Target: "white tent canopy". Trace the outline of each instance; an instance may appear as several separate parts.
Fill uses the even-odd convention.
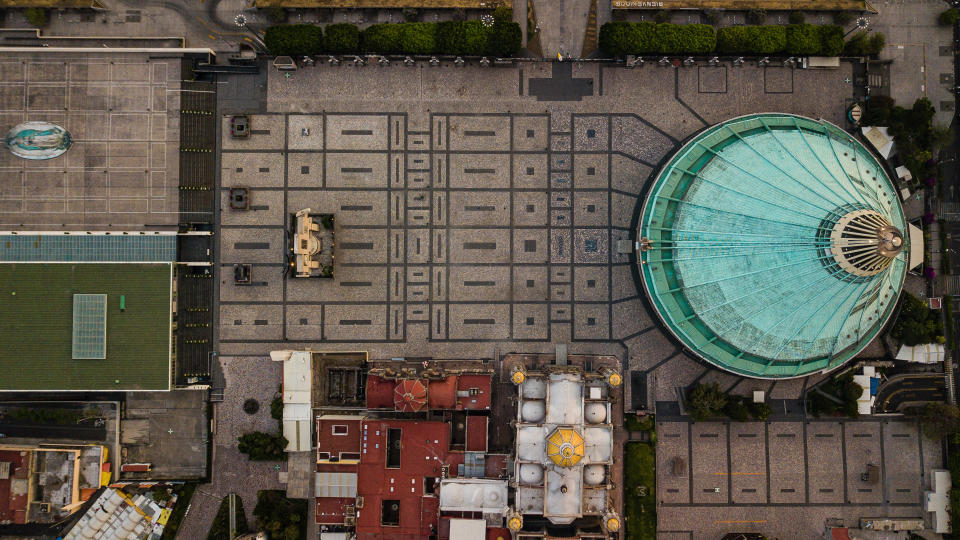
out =
[[[945,352],[944,345],[940,344],[923,344],[915,346],[901,346],[895,358],[898,360],[921,363],[931,363],[942,362],[945,357]]]

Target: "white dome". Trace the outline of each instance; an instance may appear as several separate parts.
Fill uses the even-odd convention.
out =
[[[543,401],[538,400],[534,401],[526,401],[522,404],[521,411],[521,417],[522,421],[530,423],[538,423],[543,421],[545,417],[545,405]]]
[[[546,396],[546,384],[543,379],[533,378],[528,378],[522,385],[522,397],[528,399],[544,399]]]
[[[593,464],[595,465],[589,465],[584,468],[584,482],[588,485],[599,485],[603,483],[605,476],[604,465]]]
[[[496,489],[486,489],[486,497],[487,501],[491,503],[497,503],[500,499],[500,495]]]
[[[598,424],[603,423],[606,419],[606,406],[602,403],[593,402],[585,405],[584,415],[585,421],[590,424]]]
[[[539,485],[543,480],[543,469],[540,465],[532,464],[521,464],[519,473],[520,481],[525,484],[532,485]]]
[[[462,496],[462,487],[455,483],[448,483],[441,486],[442,496],[447,499],[451,501],[455,501],[459,504],[461,500]]]

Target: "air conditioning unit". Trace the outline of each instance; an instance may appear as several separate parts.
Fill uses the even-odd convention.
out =
[[[43,513],[50,513],[51,509],[51,504],[49,503],[40,503],[40,512]]]
[[[356,498],[356,502],[355,504],[357,509],[359,509],[363,508],[364,500],[362,496],[357,496]]]

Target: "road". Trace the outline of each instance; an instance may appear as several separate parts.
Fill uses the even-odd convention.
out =
[[[896,375],[882,383],[878,391],[874,412],[878,413],[885,412],[896,412],[907,403],[916,402],[923,402],[944,401],[946,397],[945,379],[943,373],[921,373],[917,374],[910,374]]]

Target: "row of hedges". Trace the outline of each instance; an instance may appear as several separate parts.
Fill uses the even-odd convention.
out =
[[[609,56],[623,56],[629,54],[675,54],[679,53],[698,54],[710,53],[737,54],[755,53],[764,54],[785,53],[795,55],[839,56],[844,49],[843,28],[836,25],[793,24],[786,26],[760,26],[754,25],[725,27],[715,30],[712,26],[700,24],[682,25],[651,23],[610,22],[602,25],[599,36],[599,48]]]
[[[350,24],[335,24],[326,26],[326,36],[318,25],[278,25],[269,27],[266,31],[264,42],[272,55],[296,56],[329,53],[411,54],[416,55],[437,54],[512,57],[519,52],[522,42],[521,26],[506,17],[497,17],[491,27],[486,27],[479,21],[427,23],[421,22],[375,24],[361,31],[357,26]]]

